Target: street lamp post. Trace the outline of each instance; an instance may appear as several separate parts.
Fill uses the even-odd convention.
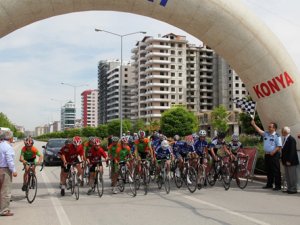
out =
[[[119,96],[120,108],[119,106],[120,113],[119,111],[120,123],[120,139],[122,136],[122,128],[123,130],[122,124],[123,120],[122,109],[122,88],[123,70],[123,37],[132,35],[137,34],[146,34],[146,32],[142,31],[135,32],[124,34],[119,34],[112,32],[101,29],[97,29],[96,27],[95,31],[98,32],[103,32],[111,34],[120,38],[121,46],[120,45],[121,50],[121,54],[120,71],[120,81]]]
[[[76,118],[76,89],[79,87],[88,86],[88,84],[76,85],[71,84],[67,83],[61,82],[62,85],[65,85],[70,86],[74,88],[74,100],[75,114],[75,120]]]

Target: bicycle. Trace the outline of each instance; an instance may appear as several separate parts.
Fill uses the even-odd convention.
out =
[[[160,172],[158,175],[157,180],[158,189],[161,189],[162,187],[162,185],[164,185],[166,193],[169,194],[170,190],[170,177],[168,173],[167,174],[166,165],[166,159],[160,159],[162,160],[157,160],[157,163],[161,165]]]
[[[206,169],[207,159],[205,155],[201,156],[199,156],[197,160],[196,168],[195,168],[197,172],[197,185],[199,190],[204,186],[206,179]]]
[[[187,158],[184,158],[184,164],[183,171],[180,171],[179,175],[178,177],[178,172],[175,171],[180,170],[178,166],[178,161],[176,164],[176,168],[173,173],[175,184],[178,187],[176,188],[181,188],[184,182],[191,193],[195,192],[197,188],[197,173],[194,167],[191,166],[189,160],[190,162],[190,158],[189,157],[185,157]]]
[[[229,162],[225,161],[229,158],[226,156],[224,157],[218,158],[216,162],[215,160],[214,166],[210,171],[208,174],[207,178],[208,182],[211,186],[215,186],[214,185],[217,180],[222,181],[223,185],[223,186],[227,191],[230,187],[231,178],[230,173],[230,167]]]
[[[144,195],[146,195],[148,191],[148,187],[150,182],[151,177],[150,176],[149,163],[148,159],[140,159],[142,160],[137,160],[141,162],[141,169],[142,171],[140,175],[138,171],[139,170],[136,170],[134,176],[137,183],[136,184],[137,190],[139,189],[141,182],[140,180],[142,180],[142,183],[144,187]]]
[[[232,162],[231,173],[231,179],[235,178],[237,186],[241,189],[243,189],[247,186],[249,177],[248,164],[248,160],[249,156],[247,155],[241,154],[237,154],[237,158],[236,160]]]
[[[34,166],[38,165],[34,162],[28,162],[25,164],[29,166],[29,170],[28,170],[26,186],[25,195],[28,202],[29,203],[31,204],[35,200],[37,192],[38,186],[38,184],[36,176],[34,170]],[[43,169],[44,165],[42,162],[40,171],[44,170]],[[25,170],[25,167],[24,168]]]
[[[67,164],[70,165],[70,169],[67,177],[66,184],[67,190],[71,190],[71,193],[72,195],[75,194],[75,197],[77,201],[79,198],[79,190],[80,182],[78,180],[76,165],[82,163],[80,162],[74,162],[74,163]]]
[[[102,197],[104,190],[104,186],[103,175],[100,170],[100,162],[101,162],[103,161],[100,161],[96,162],[95,170],[94,183],[92,187],[92,190],[94,193],[97,187],[97,192],[100,198],[101,197]],[[89,169],[88,170],[89,172]]]
[[[128,183],[131,191],[133,195],[133,197],[135,197],[137,193],[136,190],[137,190],[136,185],[135,173],[129,170],[127,163],[127,162],[133,160],[131,159],[127,159],[129,160],[121,161],[119,163],[119,170],[118,172],[119,174],[117,182],[117,185],[121,193],[122,192],[123,192],[125,188],[125,184]]]

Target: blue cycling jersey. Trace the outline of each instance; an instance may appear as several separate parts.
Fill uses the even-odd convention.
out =
[[[187,143],[186,145],[186,142],[182,141],[177,141],[172,145],[173,153],[174,155],[181,154],[179,153],[183,152],[186,147]]]
[[[208,142],[205,140],[197,140],[194,144],[195,152],[199,155],[203,155],[205,152],[205,148],[209,147],[208,146]]]
[[[155,149],[159,147],[161,143],[160,139],[159,138],[155,138],[157,139],[153,139],[151,142],[151,145],[153,149]]]
[[[171,151],[170,147],[165,149],[163,149],[160,145],[155,151],[156,158],[159,159],[170,159]]]

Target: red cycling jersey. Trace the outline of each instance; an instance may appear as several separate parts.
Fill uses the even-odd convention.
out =
[[[63,146],[59,153],[60,155],[64,155],[65,158],[67,163],[73,163],[77,158],[78,160],[78,155],[80,155],[80,153],[76,148],[74,145],[69,145],[71,146]]]
[[[93,146],[93,147],[89,149],[86,153],[88,154],[86,155],[89,160],[91,164],[96,164],[100,159],[101,161],[101,157],[107,158],[107,154],[106,153],[103,149],[104,148]]]
[[[82,144],[76,147],[79,154],[79,155],[83,157],[84,155],[84,148]]]

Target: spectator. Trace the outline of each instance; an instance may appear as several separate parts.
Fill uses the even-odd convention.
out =
[[[262,188],[267,189],[271,188],[275,191],[281,190],[281,182],[280,161],[280,153],[282,145],[281,139],[279,134],[277,133],[276,132],[277,128],[277,124],[273,122],[268,124],[268,131],[264,131],[262,130],[256,125],[254,120],[252,118],[251,124],[258,133],[263,137],[263,141],[265,154],[265,165],[267,173],[267,184]],[[275,187],[273,188],[273,183],[275,179]]]
[[[283,141],[282,150],[282,154],[281,158],[284,168],[287,185],[287,193],[289,194],[293,194],[297,193],[297,170],[296,168],[299,163],[299,161],[297,153],[296,142],[295,138],[290,135],[290,128],[285,126],[282,130]]]
[[[0,216],[13,216],[9,208],[11,195],[12,177],[12,176],[16,177],[18,175],[17,174],[14,162],[14,157],[15,155],[14,150],[10,144],[12,142],[13,136],[12,132],[10,131],[4,131],[0,136],[0,140],[2,140],[0,143]]]

